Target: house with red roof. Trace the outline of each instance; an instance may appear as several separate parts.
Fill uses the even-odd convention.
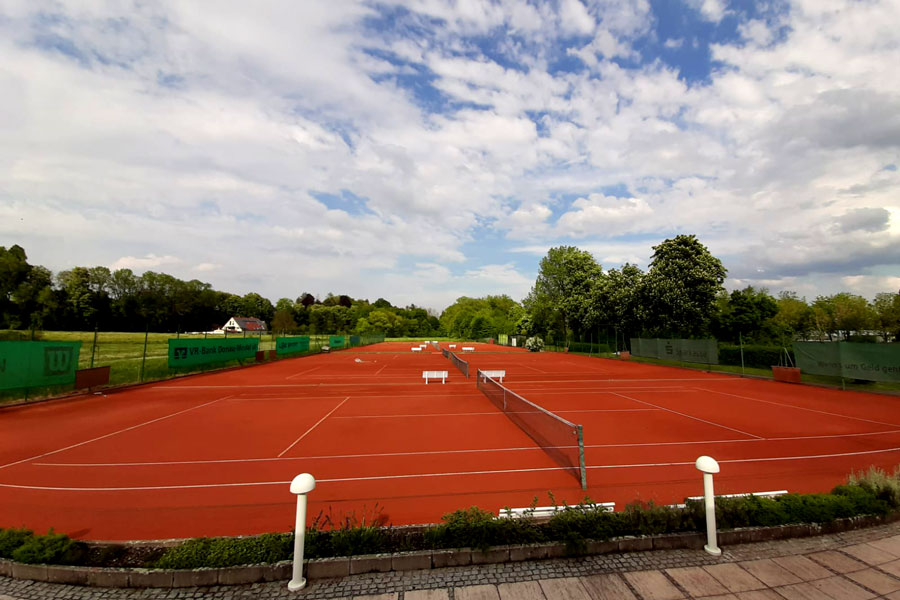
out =
[[[266,323],[260,319],[249,317],[232,317],[222,328],[225,332],[232,333],[242,333],[244,332],[257,334],[266,333],[267,331]]]

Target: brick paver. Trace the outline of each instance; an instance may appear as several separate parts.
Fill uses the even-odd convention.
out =
[[[875,594],[842,577],[832,577],[812,582],[812,585],[829,597],[839,600],[867,600],[875,597]]]
[[[586,577],[582,578],[582,583],[591,595],[594,600],[635,600],[636,597],[619,574],[606,574]]]
[[[742,592],[762,589],[766,587],[762,582],[736,564],[730,563],[704,567],[704,570],[714,577],[718,581],[731,592]]]
[[[804,581],[811,581],[829,577],[832,572],[804,556],[788,556],[772,559],[776,564],[798,577]]]
[[[741,567],[768,586],[773,587],[788,585],[801,582],[801,579],[789,571],[779,565],[773,559],[760,559],[762,560],[749,561],[741,563]]]
[[[698,567],[684,567],[686,568],[667,569],[666,573],[680,585],[686,592],[692,596],[703,596],[722,595],[726,594],[730,591],[720,583],[711,575],[706,571]]]
[[[646,600],[679,600],[685,597],[666,577],[662,572],[656,571],[640,571],[642,572],[625,573],[624,576],[628,583]]]
[[[455,600],[499,600],[499,593],[497,587],[493,585],[477,585],[465,587],[454,588]]]
[[[554,600],[591,600],[590,594],[582,583],[579,578],[561,578],[557,579],[540,580],[540,586],[546,598]]]
[[[874,591],[878,594],[888,594],[900,590],[900,580],[892,576],[871,568],[865,570],[847,574],[846,576],[861,585]]]
[[[866,543],[867,544],[861,544],[849,546],[841,549],[841,551],[854,557],[861,561],[873,566],[879,565],[896,559],[897,557],[890,553]]]
[[[445,589],[435,589],[433,590],[417,590],[405,592],[404,600],[449,600],[449,590]]]
[[[498,585],[498,591],[501,600],[547,600],[538,581],[528,581],[526,582],[505,583]]]
[[[807,557],[832,570],[839,573],[846,573],[866,569],[867,565],[845,554],[835,551],[824,551],[806,555]]]
[[[776,588],[778,593],[788,600],[822,600],[822,592],[808,583],[802,583]]]

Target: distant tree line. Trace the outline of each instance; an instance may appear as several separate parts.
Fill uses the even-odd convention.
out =
[[[480,298],[460,297],[438,317],[418,306],[396,307],[382,297],[373,302],[329,293],[323,300],[303,292],[295,299],[281,298],[274,304],[255,292],[241,296],[212,289],[211,285],[198,280],[182,281],[170,275],[149,271],[137,276],[129,269],[111,270],[105,267],[77,267],[57,273],[29,263],[21,246],[0,247],[0,329],[143,331],[204,331],[226,322],[232,316],[257,317],[277,333],[383,333],[389,337],[416,337],[445,336],[468,339],[496,338],[501,334],[540,335],[551,341],[615,339],[620,348],[629,337],[714,337],[724,342],[783,343],[795,339],[882,341],[900,341],[900,294],[878,293],[873,301],[845,292],[816,298],[812,303],[790,291],[772,297],[766,289],[749,287],[728,293],[723,286],[727,270],[694,235],[679,235],[655,246],[647,272],[631,264],[604,271],[590,252],[571,246],[552,247],[541,261],[535,285],[521,304],[505,294]]]
[[[300,294],[296,300],[281,298],[275,304],[255,292],[241,296],[214,290],[211,285],[198,280],[184,281],[167,274],[148,271],[138,276],[129,269],[110,270],[106,267],[77,267],[54,274],[43,266],[28,264],[25,250],[16,244],[8,248],[0,246],[0,329],[79,330],[128,331],[204,331],[223,324],[232,316],[256,317],[264,321],[277,333],[359,333],[382,332],[389,336],[431,336],[441,332],[438,317],[417,306],[398,308],[381,298],[373,303],[330,294],[320,302],[310,293]]]
[[[811,304],[791,291],[772,297],[765,289],[749,287],[727,293],[723,286],[727,270],[694,235],[680,235],[656,245],[647,273],[632,264],[604,271],[590,252],[569,246],[553,247],[541,261],[535,285],[524,301],[525,314],[517,325],[516,333],[545,336],[555,341],[596,339],[611,332],[618,341],[633,337],[714,337],[721,341],[768,344],[789,342],[794,339],[881,341],[897,341],[900,334],[900,294],[878,293],[873,301],[846,292],[817,297]]]

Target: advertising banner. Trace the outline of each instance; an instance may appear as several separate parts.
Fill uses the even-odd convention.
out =
[[[310,346],[310,340],[309,336],[292,336],[290,337],[280,337],[276,339],[276,355],[281,356],[308,351]]]
[[[692,340],[688,339],[655,339],[631,338],[631,354],[635,356],[704,364],[718,364],[718,347],[715,339]]]
[[[194,367],[204,365],[242,359],[254,359],[258,348],[259,338],[237,338],[233,339],[168,339],[168,366],[173,369]]]
[[[0,341],[0,389],[9,389],[74,384],[80,353],[81,342],[13,341]]]
[[[873,381],[900,382],[900,344],[873,344],[842,342],[794,342],[793,347],[797,365],[804,373]]]

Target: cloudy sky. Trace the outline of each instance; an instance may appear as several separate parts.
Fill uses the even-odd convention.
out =
[[[328,292],[442,309],[461,295],[507,294],[520,300],[534,283],[538,262],[550,247],[565,244],[591,250],[605,269],[631,262],[646,270],[653,246],[679,233],[694,233],[727,266],[729,289],[752,284],[808,297],[848,290],[867,296],[900,288],[900,5],[896,0],[602,0],[210,1],[0,0],[0,245],[21,244],[32,262],[57,271],[79,265],[161,271],[239,294],[256,291],[274,300],[307,291],[323,297]]]

